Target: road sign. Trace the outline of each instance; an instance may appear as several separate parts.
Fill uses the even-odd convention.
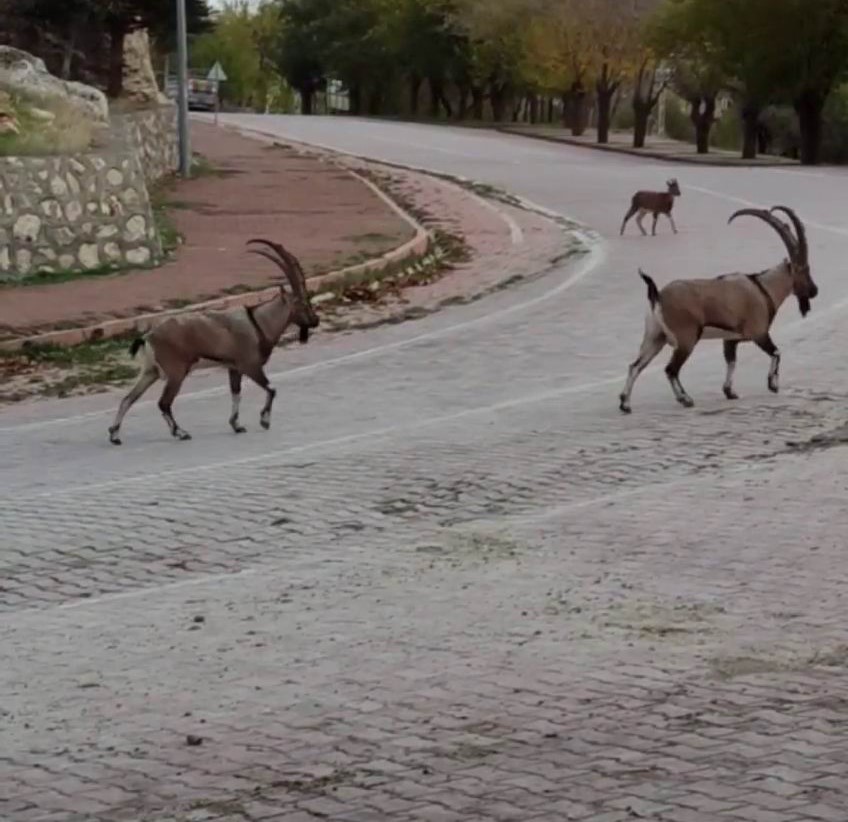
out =
[[[218,82],[225,82],[228,78],[219,61],[216,61],[212,68],[210,70],[207,76],[207,79]]]

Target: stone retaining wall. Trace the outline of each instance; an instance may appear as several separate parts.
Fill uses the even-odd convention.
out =
[[[114,117],[110,144],[97,153],[70,157],[0,157],[0,281],[14,281],[35,273],[147,265],[160,260],[161,248],[153,217],[147,186],[177,168],[176,116],[172,105]]]
[[[143,166],[145,178],[149,185],[178,170],[179,148],[177,126],[177,111],[174,105],[170,104],[112,118],[114,122],[125,130],[128,145],[137,152]]]

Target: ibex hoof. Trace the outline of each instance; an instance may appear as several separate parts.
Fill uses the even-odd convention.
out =
[[[266,431],[270,429],[270,419],[261,419],[260,422],[261,427]]]
[[[192,438],[190,434],[186,431],[182,430],[175,432],[175,437],[180,441],[190,441]]]
[[[243,426],[238,425],[234,425],[232,426],[234,433],[238,434],[242,434],[247,432],[247,429]]]
[[[109,428],[108,432],[110,442],[115,445],[121,445],[122,441],[118,435],[118,428]]]
[[[628,414],[633,413],[630,404],[622,397],[620,400],[619,408],[622,413]]]
[[[679,398],[679,401],[682,406],[686,408],[690,408],[694,407],[694,402],[689,396]]]
[[[723,390],[725,397],[729,400],[738,400],[739,396],[731,389],[725,387]]]
[[[775,394],[779,393],[779,388],[778,384],[774,383],[769,383],[768,386],[769,391]]]

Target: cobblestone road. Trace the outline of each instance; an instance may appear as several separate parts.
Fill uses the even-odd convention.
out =
[[[415,321],[278,353],[279,412],[271,433],[226,436],[220,377],[198,376],[177,408],[196,440],[176,446],[149,405],[128,418],[124,450],[106,448],[104,429],[114,396],[8,409],[0,418],[0,654],[0,819],[21,822],[261,820],[664,820],[668,822],[844,822],[848,803],[848,633],[844,626],[845,430],[848,371],[844,355],[848,230],[838,223],[848,197],[842,172],[748,171],[663,166],[492,134],[350,121],[240,118],[241,123],[363,154],[458,173],[506,188],[593,226],[603,238],[591,255],[507,291]],[[615,397],[642,330],[644,295],[634,269],[641,264],[659,279],[766,265],[782,253],[774,237],[760,224],[724,226],[730,211],[743,200],[769,205],[783,199],[808,219],[820,299],[807,321],[787,304],[775,334],[784,353],[781,396],[765,392],[766,358],[751,349],[741,355],[738,404],[723,401],[721,348],[705,343],[683,374],[697,407],[678,409],[658,369],[637,386],[632,417],[618,415]],[[673,172],[683,188],[677,236],[617,238],[620,216],[633,189],[662,182]]]

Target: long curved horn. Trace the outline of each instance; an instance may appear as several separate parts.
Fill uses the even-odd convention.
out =
[[[299,260],[281,244],[276,242],[264,241],[278,253],[281,259],[285,260],[295,274],[298,280],[299,290],[299,296],[303,299],[308,299],[308,292],[306,286],[306,278]]]
[[[771,212],[780,211],[786,214],[794,225],[797,238],[797,243],[799,251],[799,256],[804,263],[808,263],[808,256],[809,252],[806,231],[802,222],[794,210],[786,206],[779,205],[771,208]]]
[[[253,253],[263,257],[269,260],[282,270],[285,274],[286,272],[284,267],[281,263],[279,259],[271,253],[261,249],[248,249],[248,253]]]
[[[274,255],[268,252],[255,249],[250,250],[262,255],[271,260],[282,270],[290,284],[294,294],[303,300],[303,294],[297,274],[293,269],[291,263],[281,252],[282,247],[278,244],[265,239],[257,238],[248,241],[247,244],[258,243],[268,246],[276,254]]]
[[[788,226],[770,212],[764,209],[748,208],[737,210],[729,219],[728,225],[739,216],[746,215],[758,217],[772,226],[778,233],[781,237],[788,251],[790,258],[793,262],[797,262],[799,253],[799,249],[791,232]]]
[[[303,300],[308,300],[308,291],[306,285],[306,278],[299,260],[281,244],[275,243],[274,245],[279,254],[290,264],[296,273],[298,282],[300,289],[300,295]]]

